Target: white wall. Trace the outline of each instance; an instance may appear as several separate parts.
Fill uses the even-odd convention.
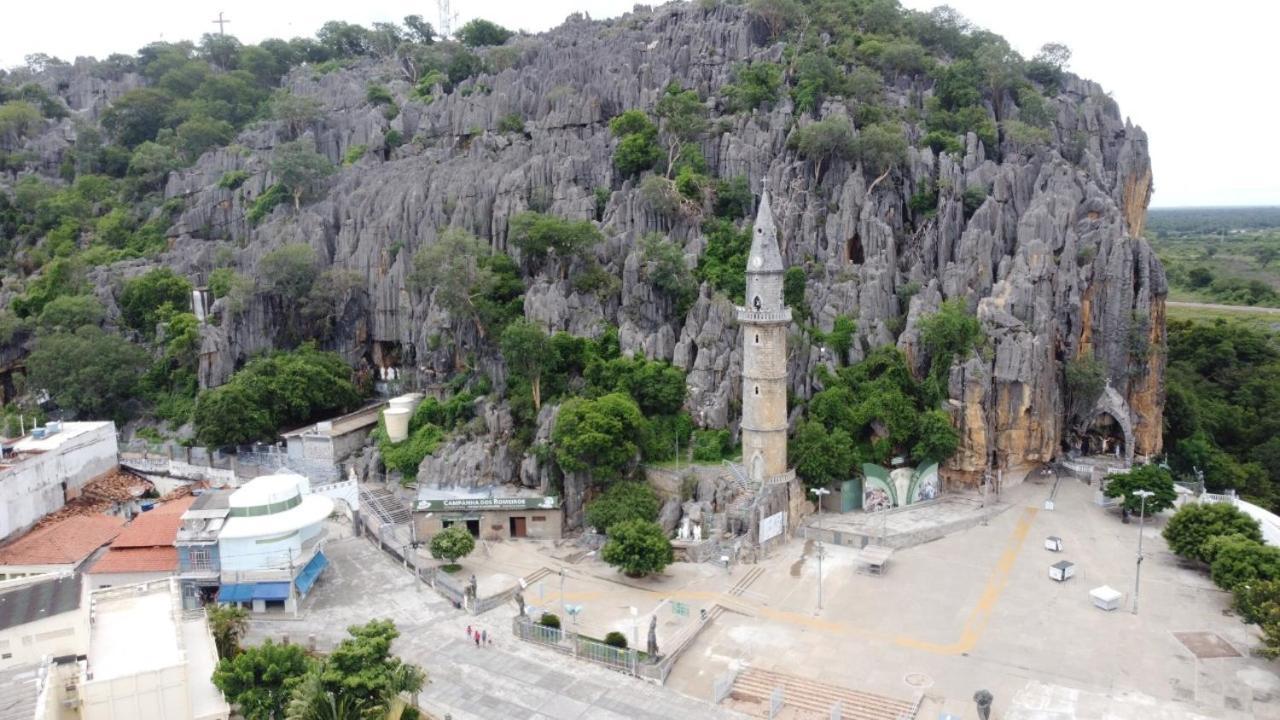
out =
[[[0,631],[0,670],[20,665],[39,664],[44,656],[81,655],[87,653],[89,638],[88,615],[81,607],[71,611]],[[11,656],[4,658],[5,653]]]
[[[107,680],[91,680],[83,683],[82,690],[83,703],[81,713],[82,720],[190,720],[192,715],[187,684],[186,662],[165,668]]]
[[[302,555],[302,543],[304,539],[300,531],[286,537],[268,542],[260,542],[256,538],[219,539],[220,566],[223,573],[238,571],[247,571],[288,568],[291,558],[296,565]]]
[[[0,540],[32,526],[40,518],[63,507],[67,496],[75,497],[88,480],[116,467],[118,451],[114,424],[107,422],[79,432],[53,450],[27,456],[14,466],[0,473]],[[70,426],[65,432],[73,432]]]
[[[135,572],[131,573],[105,573],[87,574],[84,577],[92,591],[107,587],[116,587],[150,582],[167,578],[175,573],[169,572]]]

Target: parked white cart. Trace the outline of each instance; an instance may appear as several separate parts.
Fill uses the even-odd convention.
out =
[[[1058,582],[1064,582],[1074,576],[1074,563],[1064,560],[1049,566],[1049,577]]]

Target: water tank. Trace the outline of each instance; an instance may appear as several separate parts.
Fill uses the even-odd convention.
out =
[[[387,402],[392,409],[404,409],[412,413],[421,401],[423,397],[419,394],[407,394],[392,398]]]
[[[412,414],[411,409],[390,407],[383,411],[383,415],[388,437],[393,442],[400,442],[408,438],[409,426],[409,421]]]

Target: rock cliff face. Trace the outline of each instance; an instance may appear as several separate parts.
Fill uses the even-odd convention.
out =
[[[731,79],[735,62],[782,59],[784,48],[740,7],[694,4],[643,10],[611,22],[572,19],[546,34],[511,40],[519,55],[509,68],[465,81],[427,104],[415,99],[393,64],[371,61],[324,74],[303,66],[287,76],[285,87],[322,104],[321,118],[304,131],[335,164],[359,144],[369,152],[334,176],[322,197],[298,211],[282,206],[256,227],[245,220],[246,206],[270,185],[269,152],[291,136],[282,123],[262,122],[168,179],[166,195],[186,200],[162,262],[195,278],[212,269],[216,251],[231,252],[236,266],[251,274],[264,254],[287,243],[308,243],[326,263],[355,272],[362,281],[324,342],[356,364],[395,349],[429,379],[445,377],[483,342],[468,328],[454,333],[448,313],[405,283],[414,254],[450,227],[463,227],[509,254],[508,219],[530,207],[578,220],[596,217],[596,188],[610,189],[600,222],[606,236],[593,259],[621,281],[613,293],[576,292],[570,279],[580,267],[552,265],[527,281],[524,314],[550,329],[595,336],[608,324],[618,325],[623,350],[671,361],[688,372],[689,408],[700,425],[722,427],[737,423],[741,342],[730,302],[706,284],[683,318],[639,276],[641,235],[658,230],[682,245],[691,265],[706,245],[696,217],[667,218],[648,203],[633,181],[616,181],[608,119],[630,108],[651,109],[672,80],[714,99]],[[746,176],[754,193],[768,177],[785,262],[807,272],[806,301],[817,329],[828,332],[838,314],[856,318],[856,337],[847,361],[857,361],[872,347],[894,343],[923,369],[918,321],[946,299],[961,298],[980,320],[989,341],[980,354],[956,360],[950,375],[950,408],[964,445],[949,464],[954,478],[973,478],[991,459],[1004,466],[1045,461],[1061,453],[1066,437],[1064,364],[1089,353],[1098,357],[1132,424],[1132,449],[1142,456],[1161,451],[1165,273],[1140,233],[1152,179],[1145,134],[1127,121],[1096,84],[1068,75],[1052,102],[1052,146],[998,154],[969,134],[963,153],[938,155],[916,141],[903,168],[875,186],[862,167],[834,159],[815,183],[815,165],[787,147],[788,136],[813,118],[798,115],[785,95],[771,110],[736,115],[712,111],[712,129],[700,142],[712,175]],[[534,457],[507,457],[502,442],[511,425],[494,411],[485,438],[451,442],[429,462],[428,474],[451,484],[511,482],[546,486],[549,477]],[[275,346],[289,320],[283,308],[263,293],[246,310],[204,327],[200,380],[206,386],[221,384],[252,353]],[[831,362],[796,325],[790,340],[791,395],[802,400],[816,391],[818,365]],[[90,116],[138,79],[94,83],[62,78],[61,93]],[[891,107],[918,108],[932,85],[921,77],[886,86],[883,101]],[[942,187],[935,216],[909,218],[907,201],[923,182]],[[402,110],[391,120],[365,100],[370,81],[386,84]],[[220,177],[236,169],[251,175],[237,192],[217,187]],[[525,119],[524,133],[498,133],[499,120],[514,112]],[[985,188],[987,198],[966,218],[964,191]],[[843,102],[827,101],[822,116],[848,114]],[[491,351],[480,361],[502,374]],[[409,142],[394,147],[392,131]],[[908,125],[913,142],[923,130]]]

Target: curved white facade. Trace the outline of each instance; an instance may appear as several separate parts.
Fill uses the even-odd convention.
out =
[[[232,494],[229,500],[230,511],[219,537],[219,552],[222,571],[247,571],[281,569],[298,566],[306,561],[315,549],[312,541],[323,532],[323,522],[334,510],[334,502],[326,496],[310,494],[309,482],[304,476],[291,474],[278,474],[256,478]]]

